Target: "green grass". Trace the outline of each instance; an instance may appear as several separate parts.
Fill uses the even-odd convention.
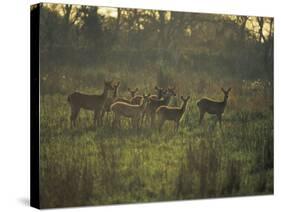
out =
[[[198,126],[199,113],[195,102],[202,96],[202,92],[208,96],[221,99],[222,95],[217,87],[209,87],[204,90],[193,87],[199,82],[194,80],[187,84],[179,83],[179,93],[185,91],[192,96],[177,133],[173,133],[173,127],[171,123],[165,125],[161,134],[156,130],[145,126],[139,130],[131,129],[129,122],[125,118],[122,122],[122,129],[113,131],[107,122],[103,127],[93,130],[93,116],[91,112],[82,110],[79,115],[78,126],[75,130],[69,128],[70,109],[66,101],[67,95],[59,93],[46,94],[41,96],[40,115],[40,186],[41,208],[87,205],[96,205],[188,199],[247,195],[273,194],[273,128],[272,97],[268,95],[268,88],[258,88],[258,93],[253,94],[250,87],[238,81],[232,82],[233,87],[223,119],[222,131],[215,123],[215,117],[206,114],[202,127]]]

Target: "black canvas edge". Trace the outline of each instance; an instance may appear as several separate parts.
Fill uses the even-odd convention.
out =
[[[40,4],[31,5],[30,12],[30,71],[30,124],[31,122],[30,131],[30,204],[31,206],[39,209],[40,207],[39,178],[39,118],[39,70],[40,66],[39,59],[39,36],[40,14]]]

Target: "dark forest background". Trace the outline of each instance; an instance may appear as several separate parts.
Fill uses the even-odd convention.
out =
[[[61,73],[66,70],[69,78],[74,72],[78,73],[89,68],[93,72],[97,72],[102,66],[102,76],[105,69],[110,72],[118,71],[133,72],[137,73],[146,70],[152,72],[176,72],[188,74],[205,74],[219,76],[226,76],[242,79],[264,79],[272,81],[273,67],[273,18],[244,16],[190,13],[133,9],[115,9],[73,5],[41,4],[41,14],[40,18],[41,28],[40,34],[41,72],[44,76]]]

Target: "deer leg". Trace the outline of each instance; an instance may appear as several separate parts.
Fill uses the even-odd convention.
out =
[[[74,124],[73,123],[73,119],[74,109],[72,105],[71,104],[71,109],[70,122],[70,128],[71,128],[75,127],[73,126]]]
[[[143,118],[144,123],[147,125],[149,125],[149,116],[148,112],[145,112]]]
[[[140,127],[140,117],[138,115],[136,118],[136,128],[139,129]]]
[[[106,121],[103,120],[106,119],[108,115],[107,111],[104,109],[103,109],[100,114],[101,125],[102,124]]]
[[[98,110],[94,111],[94,121],[93,125],[94,123],[94,128],[98,126],[98,120],[99,116],[98,118],[99,114],[98,113],[100,112],[96,111]]]
[[[136,117],[133,117],[132,119],[134,128],[137,129],[137,121]]]
[[[118,117],[118,121],[117,124],[118,122],[118,127],[121,128],[121,119],[119,115]]]
[[[120,116],[116,114],[115,121],[115,126],[116,128],[120,128],[121,127],[120,120]]]
[[[71,109],[71,115],[70,119],[71,123],[71,127],[76,127],[76,120],[80,110],[80,108],[77,109],[73,107]]]
[[[134,120],[135,119],[131,118],[129,120],[129,125],[133,126],[131,127],[134,128]],[[129,126],[128,127],[129,129]]]
[[[101,112],[100,111],[98,120],[99,122],[99,126],[103,126],[103,121],[101,116]]]
[[[179,121],[176,121],[175,124],[175,131],[178,131],[179,125]]]
[[[120,128],[121,127],[120,122],[120,114],[119,116],[116,112],[114,118],[114,119],[112,124],[114,128],[117,127],[115,128],[119,127]]]
[[[145,111],[143,111],[140,117],[140,126],[142,126],[144,121]]]
[[[159,117],[159,132],[161,132],[163,124],[164,124],[165,120],[161,117]]]
[[[72,119],[72,115],[71,113],[70,120],[70,128],[73,128],[74,126],[73,117]]]
[[[151,128],[153,128],[155,121],[155,113],[151,113]]]
[[[217,114],[217,116],[219,123],[221,129],[222,116],[221,114]]]
[[[103,123],[108,123],[109,121],[109,114],[108,116],[109,111],[107,109],[103,109],[101,112],[101,118],[100,116],[101,121],[101,125],[103,125]]]
[[[99,109],[101,110],[97,110],[97,123],[99,127],[102,126],[103,122],[102,124],[102,113],[103,109]]]
[[[116,116],[114,112],[113,114],[112,127],[113,129],[116,124]]]
[[[111,114],[109,110],[106,114],[107,114],[107,116],[106,123],[110,123],[110,114]]]
[[[133,130],[135,128],[135,124],[133,118],[132,117],[130,118],[129,119],[128,129],[132,128]]]
[[[149,121],[150,118],[150,115],[147,113],[145,113],[144,118],[144,122],[146,126],[149,126],[150,122],[149,124],[150,119]]]
[[[143,111],[140,116],[140,121],[142,126],[144,115],[145,112]]]
[[[138,118],[136,117],[132,117],[132,120],[134,124],[133,123],[134,127],[134,128],[138,129]]]
[[[121,129],[121,118],[119,114],[116,114],[116,123],[119,129],[120,127]]]
[[[201,125],[203,119],[205,114],[205,112],[200,111],[199,125]]]

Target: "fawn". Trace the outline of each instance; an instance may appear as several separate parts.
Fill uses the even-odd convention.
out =
[[[221,128],[222,116],[223,112],[224,114],[225,106],[226,108],[229,93],[231,90],[231,88],[230,87],[227,91],[222,88],[221,89],[224,94],[224,100],[222,101],[217,101],[207,98],[203,98],[198,101],[197,104],[200,113],[199,124],[201,124],[203,119],[206,112],[210,114],[214,114],[216,115],[219,122]]]
[[[181,107],[162,106],[160,106],[156,111],[156,113],[159,119],[159,130],[160,132],[163,125],[166,120],[173,121],[175,122],[175,131],[178,130],[180,120],[182,117],[186,109],[187,102],[190,98],[190,96],[189,96],[186,98],[185,99],[182,95],[181,97],[181,101],[182,99],[183,103]]]
[[[145,107],[145,105],[148,100],[149,95],[143,95],[143,99],[140,105],[136,105],[130,104],[123,102],[117,102],[111,105],[111,109],[114,113],[115,117],[113,122],[112,123],[112,127],[115,127],[117,123],[120,127],[120,117],[122,116],[127,117],[132,119],[133,127],[137,128],[141,127],[139,125],[139,121],[143,111]]]
[[[174,87],[172,88],[169,87],[168,89],[163,91],[162,93],[163,97],[163,99],[160,99],[150,98],[150,101],[148,103],[142,116],[142,121],[143,121],[145,114],[149,116],[150,116],[151,122],[151,127],[153,127],[155,120],[155,113],[157,108],[163,105],[168,105],[169,102],[171,97],[174,96],[176,96],[175,92],[175,88]]]
[[[112,82],[113,80],[109,81],[104,81],[104,89],[102,94],[98,95],[92,95],[84,94],[79,92],[75,92],[69,95],[67,99],[70,105],[71,109],[71,114],[70,119],[71,123],[71,127],[75,127],[76,125],[76,120],[78,115],[81,108],[94,111],[94,127],[100,125],[101,121],[101,113],[103,109],[108,93],[109,90],[113,90]]]

